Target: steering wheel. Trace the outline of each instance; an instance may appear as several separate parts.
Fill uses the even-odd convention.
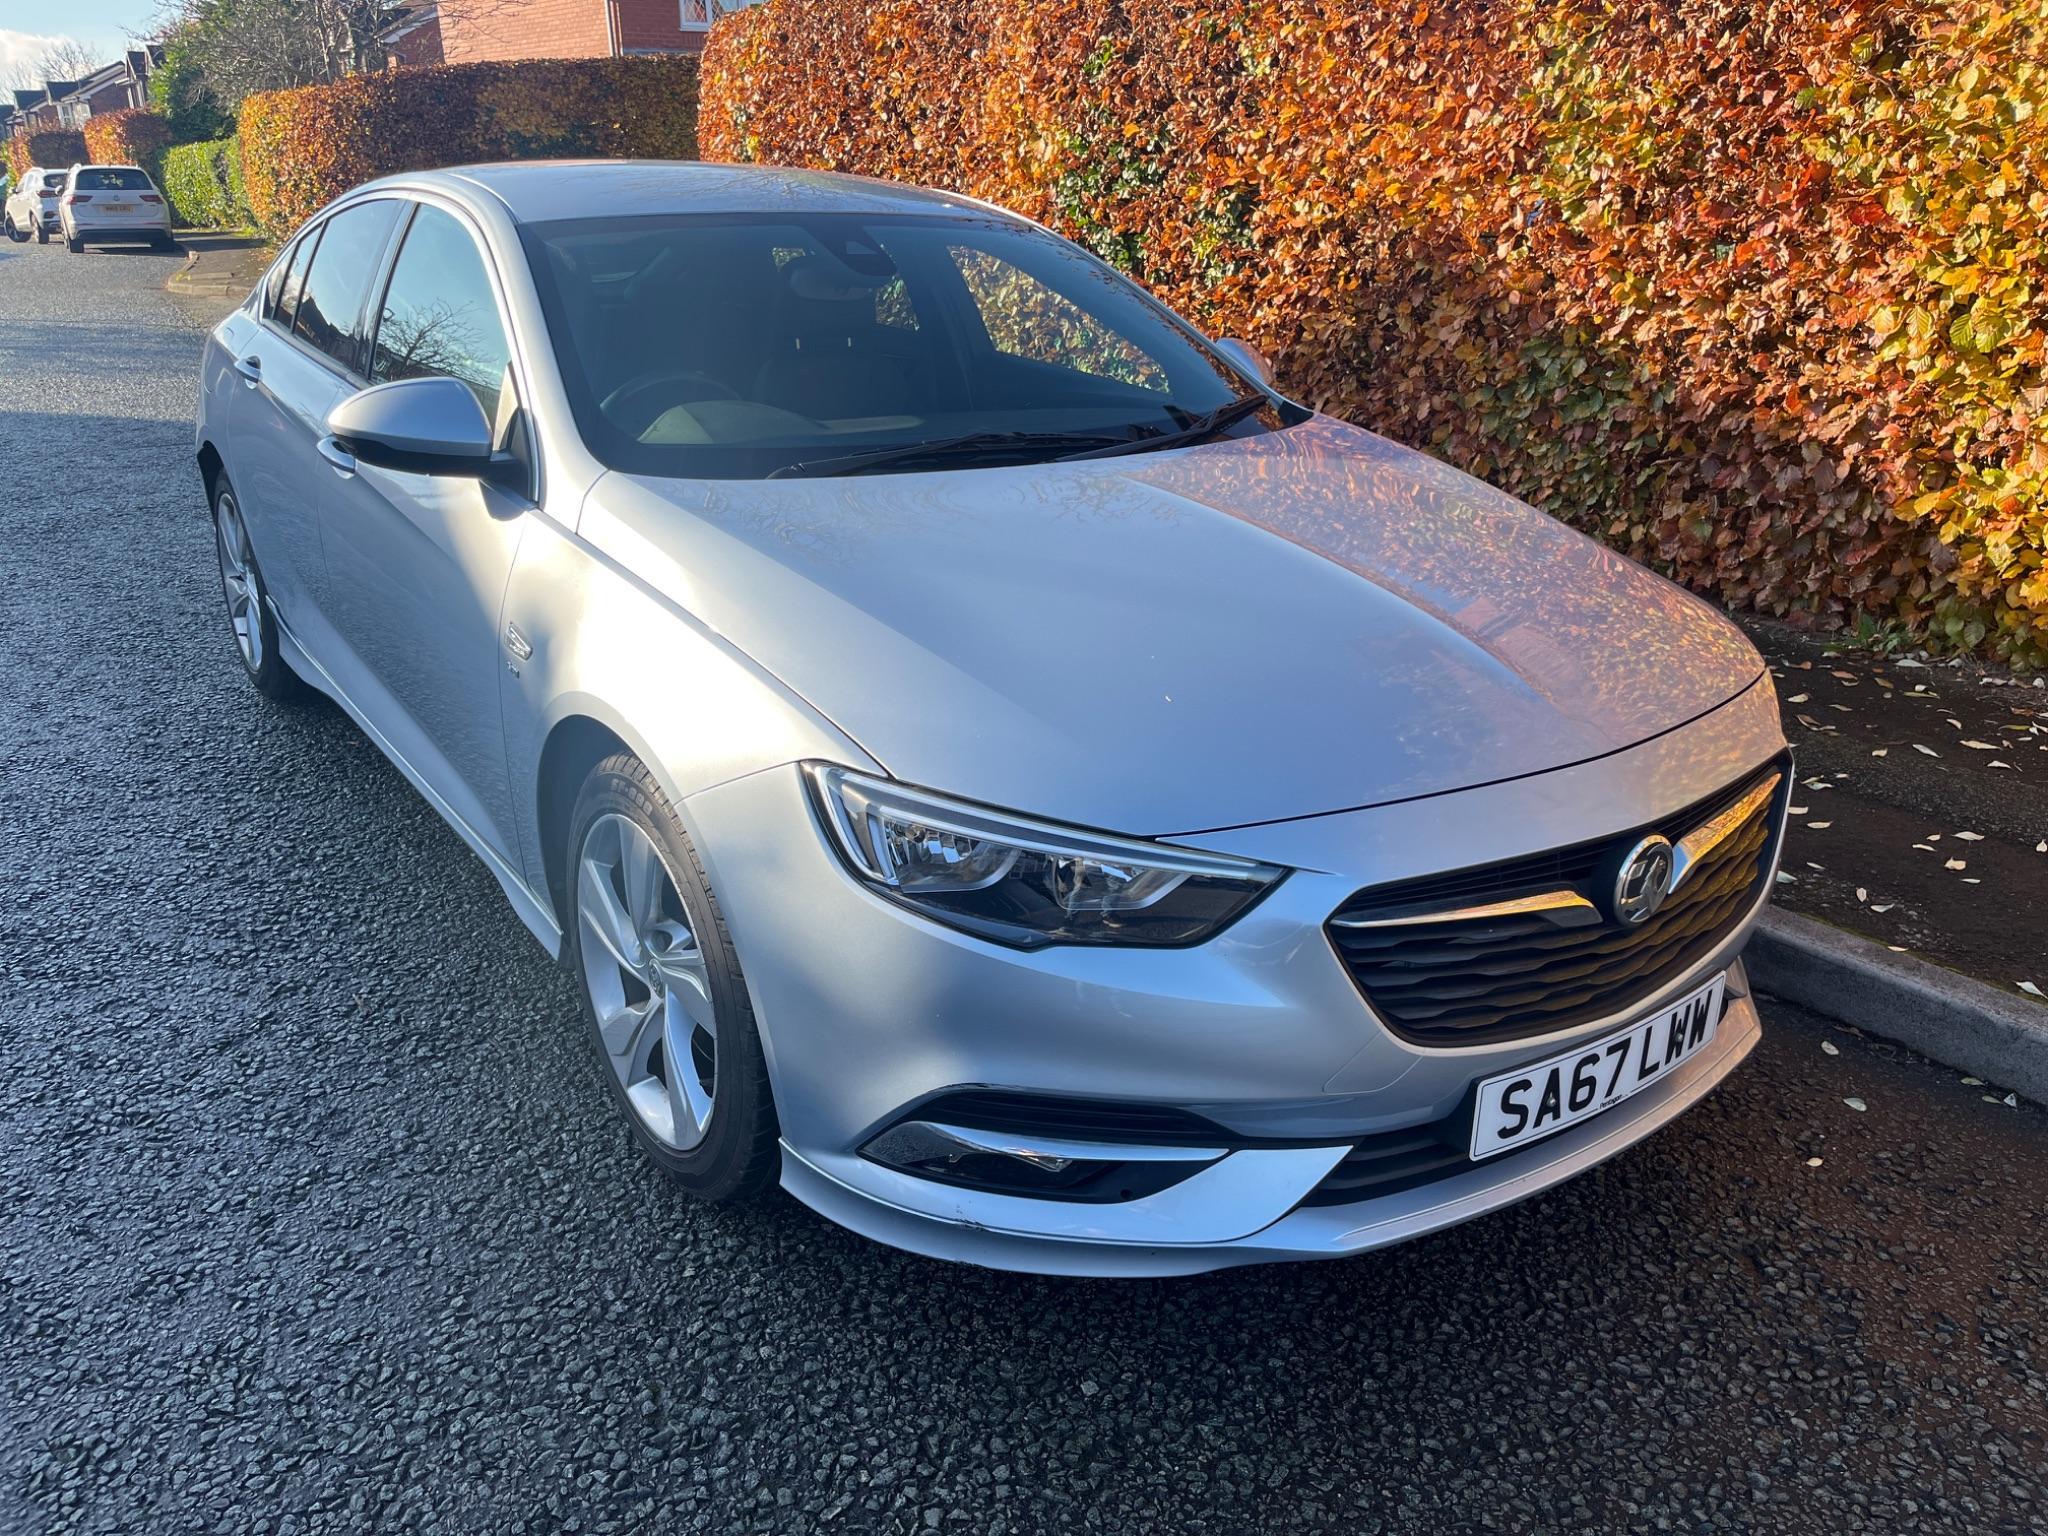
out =
[[[694,382],[707,387],[714,393],[699,398],[740,399],[738,392],[723,382],[700,371],[659,369],[640,374],[620,385],[604,397],[600,403],[601,414],[618,421],[623,406],[643,395],[662,387]],[[659,416],[658,411],[639,421],[635,412],[626,411],[631,431],[643,431]],[[664,410],[679,402],[671,399],[659,403]]]

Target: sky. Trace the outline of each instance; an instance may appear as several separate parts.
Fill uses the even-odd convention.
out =
[[[68,37],[90,44],[112,60],[132,34],[152,30],[158,8],[153,0],[0,0],[0,80],[8,77],[19,60],[36,56],[56,37]]]

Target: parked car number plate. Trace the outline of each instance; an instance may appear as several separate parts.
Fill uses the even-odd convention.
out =
[[[136,204],[121,202],[111,202],[104,205],[106,211],[112,213],[132,213],[135,209]]]
[[[1579,1123],[1658,1081],[1714,1040],[1721,1016],[1726,972],[1671,1006],[1616,1033],[1481,1082],[1478,1089],[1470,1155],[1474,1161],[1496,1155]]]

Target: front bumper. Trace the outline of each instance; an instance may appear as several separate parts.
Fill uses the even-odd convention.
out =
[[[1208,1171],[1147,1200],[1112,1208],[1117,1219],[1093,1233],[1069,1222],[1049,1231],[1043,1201],[1008,1201],[1031,1210],[991,1210],[1003,1197],[967,1196],[950,1211],[933,1208],[926,1190],[944,1188],[899,1175],[901,1204],[845,1181],[784,1142],[783,1186],[815,1210],[864,1236],[928,1256],[1024,1272],[1101,1277],[1179,1276],[1260,1262],[1345,1257],[1415,1238],[1517,1203],[1589,1169],[1651,1134],[1699,1101],[1751,1053],[1761,1036],[1760,1024],[1739,960],[1730,971],[1730,1001],[1713,1046],[1652,1089],[1499,1163],[1480,1163],[1446,1179],[1348,1205],[1302,1206],[1298,1203],[1348,1148],[1233,1152]],[[1202,1239],[1202,1228],[1234,1213],[1240,1222],[1277,1209],[1284,1213],[1241,1236]],[[1096,1213],[1103,1207],[1081,1206],[1065,1210]]]
[[[1759,1031],[1738,958],[1755,912],[1710,953],[1623,1012],[1539,1037],[1449,1049],[1403,1042],[1376,1019],[1322,932],[1325,919],[1359,888],[1604,836],[1688,806],[1774,758],[1784,746],[1769,688],[1760,686],[1689,726],[1592,764],[1425,801],[1172,840],[1289,866],[1294,872],[1229,931],[1194,949],[1003,949],[925,921],[876,897],[847,876],[816,822],[794,766],[753,774],[692,796],[681,807],[726,912],[761,1030],[783,1133],[783,1183],[796,1197],[850,1228],[919,1253],[1019,1270],[1102,1275],[1186,1273],[1271,1259],[1343,1256],[1418,1235],[1514,1202],[1595,1164],[1677,1116],[1744,1059]],[[951,1090],[975,1088],[1186,1109],[1232,1133],[1234,1151],[1159,1192],[1110,1204],[989,1192],[915,1176],[862,1155],[862,1147],[922,1103]],[[1730,1003],[1714,1045],[1662,1083],[1519,1154],[1349,1205],[1300,1204],[1358,1139],[1452,1116],[1475,1080],[1560,1052],[1649,1013],[1719,970],[1730,970]]]

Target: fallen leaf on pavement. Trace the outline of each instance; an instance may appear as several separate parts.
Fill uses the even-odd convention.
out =
[[[1832,1056],[1836,1056],[1840,1055],[1839,1048],[1829,1041],[1821,1041],[1821,1048],[1825,1054]]]
[[[2043,997],[2044,993],[2038,985],[2030,981],[2022,981],[2017,984],[2021,990],[2037,997]]]
[[[1931,757],[1939,757],[1940,754],[1933,749],[1922,744],[1916,743],[1914,745],[1916,750]]]
[[[1970,831],[1958,831],[1955,835],[1958,839],[1971,842],[1984,840],[1983,835]]]
[[[1810,829],[1817,830],[1821,830],[1826,829],[1832,825],[1831,821],[1814,821],[1806,824]]]
[[[1883,914],[1893,909],[1896,903],[1888,903],[1880,905],[1873,905],[1870,910],[1876,914]]]
[[[1872,750],[1871,755],[1877,757],[1884,757],[1888,755],[1888,748],[1881,748]]]
[[[1806,1166],[1810,1168],[1819,1167],[1823,1165],[1823,1159],[1819,1157],[1811,1157],[1806,1160]]]
[[[1958,859],[1950,859],[1945,862],[1945,868],[1952,871],[1960,871],[1967,868],[1967,861]]]
[[[1997,750],[1997,744],[1970,739],[1962,742],[1963,746],[1969,749],[1991,751]]]
[[[1844,1104],[1858,1112],[1863,1112],[1867,1110],[1867,1104],[1859,1098],[1851,1097],[1843,1100]]]

